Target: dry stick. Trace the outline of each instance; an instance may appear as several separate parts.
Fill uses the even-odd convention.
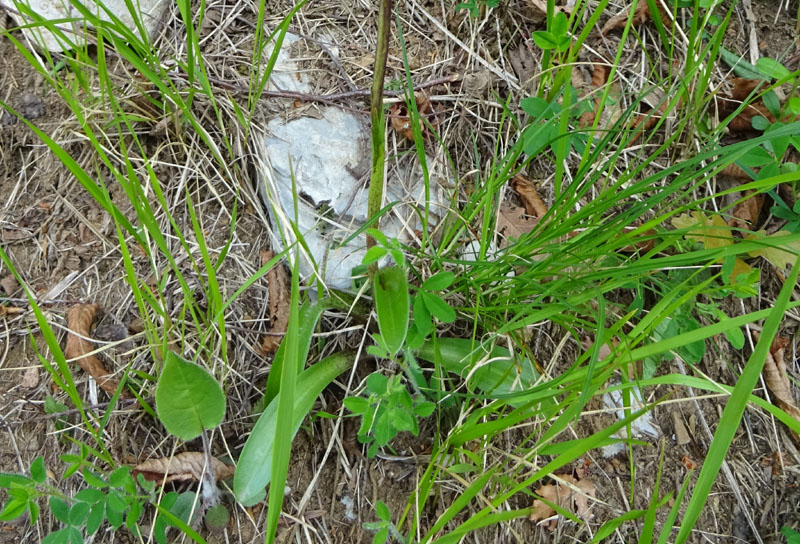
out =
[[[371,145],[372,149],[370,185],[368,195],[368,218],[376,215],[380,209],[383,198],[383,193],[385,158],[385,121],[383,105],[384,85],[385,72],[388,54],[389,29],[392,9],[392,0],[382,0],[378,17],[378,40],[376,52],[376,58],[370,97],[371,121]],[[377,270],[377,261],[370,264],[369,271],[371,279]],[[367,236],[367,250],[377,243],[372,236]]]

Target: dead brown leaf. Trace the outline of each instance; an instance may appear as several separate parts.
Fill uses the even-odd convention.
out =
[[[185,452],[176,455],[172,458],[168,457],[148,460],[135,466],[133,472],[134,479],[141,473],[146,480],[155,482],[160,485],[174,481],[200,481],[205,463],[205,456],[203,452]],[[224,463],[215,457],[211,457],[211,463],[214,476],[216,480],[223,480],[234,475],[235,467]]]
[[[610,66],[598,58],[592,66],[592,73],[591,88],[598,89],[602,87],[608,82],[608,77],[610,73]],[[580,127],[586,127],[594,123],[596,117],[602,104],[602,94],[595,99],[595,110],[584,112],[580,117],[578,122]]]
[[[733,218],[727,223],[733,227],[737,227],[743,229],[752,229],[756,224],[764,204],[765,198],[764,193],[754,193],[754,191],[747,191],[745,199],[738,203],[733,210]]]
[[[424,93],[420,92],[414,92],[418,112],[420,116],[419,122],[421,134],[424,139],[430,138],[432,134],[427,124],[423,121],[423,117],[434,128],[440,123],[435,117],[436,111],[432,103]],[[408,140],[414,141],[414,132],[411,126],[409,111],[405,103],[397,103],[390,107],[389,112],[390,120],[392,128]]]
[[[30,389],[38,386],[39,382],[39,369],[37,366],[33,366],[26,369],[26,370],[21,381],[21,385],[26,388]]]
[[[0,286],[6,294],[6,295],[11,296],[15,293],[19,286],[17,281],[13,274],[9,274],[0,281]]]
[[[92,343],[88,339],[93,321],[99,309],[99,304],[75,304],[67,313],[67,325],[71,332],[67,335],[67,341],[64,353],[67,359],[74,360],[83,370],[91,375],[102,389],[108,393],[113,395],[118,386],[118,382],[108,376],[109,374],[100,360],[96,355],[86,355],[94,350]]]
[[[545,204],[541,198],[532,182],[521,174],[517,174],[511,181],[512,188],[518,193],[522,200],[527,214],[540,220],[546,214],[548,210]]]
[[[543,486],[536,490],[536,494],[549,502],[557,505],[561,508],[573,512],[586,520],[592,517],[589,501],[589,497],[596,497],[596,488],[589,478],[577,480],[570,475],[562,474],[555,474],[561,481],[557,481],[555,485],[549,484]],[[548,503],[538,499],[533,502],[530,520],[536,522],[550,518],[557,513]],[[557,527],[558,519],[554,517],[543,524],[546,528],[552,531]],[[565,482],[571,485],[566,485],[560,482]]]
[[[290,301],[289,280],[283,264],[279,262],[267,273],[268,291],[268,308],[270,323],[270,332],[262,338],[261,348],[264,353],[272,354],[276,352],[288,327]],[[262,266],[275,256],[273,251],[261,251],[261,258]]]
[[[601,35],[605,35],[612,30],[619,29],[624,29],[627,23],[630,7],[624,11],[610,18],[600,31]],[[637,5],[632,18],[632,27],[640,26],[652,18],[648,2],[643,0],[640,0]],[[666,28],[672,29],[672,20],[663,7],[659,0],[655,0],[655,4],[659,13],[661,21]]]
[[[744,78],[731,78],[732,89],[730,95],[721,95],[718,104],[718,116],[723,119],[733,114],[748,98],[759,85],[764,86],[764,81]],[[763,116],[771,123],[775,121],[775,117],[771,114],[760,99],[751,102],[731,120],[728,127],[732,134],[750,134],[757,132],[752,126],[752,119],[756,116]]]
[[[511,239],[517,239],[521,236],[531,231],[537,224],[539,220],[527,216],[524,208],[503,203],[500,208],[497,223],[497,232],[503,237],[500,246],[505,247],[510,243]]]
[[[766,383],[773,395],[777,401],[778,406],[795,419],[800,422],[800,410],[796,405],[791,390],[791,383],[788,377],[784,356],[785,349],[790,343],[790,339],[783,337],[776,337],[773,342],[767,355],[763,370],[763,376]],[[792,431],[792,435],[796,440],[800,441],[800,436],[796,432]]]

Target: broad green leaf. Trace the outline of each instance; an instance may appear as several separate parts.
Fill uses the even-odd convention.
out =
[[[535,31],[532,35],[533,40],[536,45],[542,49],[546,51],[555,49],[558,47],[559,43],[558,37],[552,33],[548,31]]]
[[[206,429],[212,429],[221,423],[225,414],[225,396],[217,380],[203,368],[187,360],[172,352],[167,352],[164,362],[164,367],[159,378],[156,390],[156,407],[159,419],[170,433],[186,441],[196,438]]]
[[[5,488],[9,488],[12,484],[26,485],[30,485],[34,483],[32,479],[26,476],[20,474],[10,473],[0,473],[0,487]]]
[[[764,74],[771,78],[778,79],[787,78],[791,76],[791,72],[779,62],[769,57],[761,57],[756,63],[756,68]]]
[[[453,283],[455,277],[452,271],[444,271],[432,276],[423,282],[419,290],[434,291],[440,291],[445,289]]]
[[[379,270],[375,275],[373,290],[379,328],[390,355],[396,354],[402,347],[406,337],[409,320],[409,296],[406,272],[402,267],[390,266]]]
[[[414,410],[415,414],[420,417],[426,417],[430,416],[433,412],[435,408],[435,403],[427,401],[423,401],[415,405]]]
[[[378,372],[375,372],[369,375],[366,381],[367,390],[371,393],[382,395],[386,393],[388,389],[388,378],[384,375]]]
[[[351,412],[357,414],[362,414],[368,410],[370,406],[369,401],[362,397],[346,397],[343,401],[344,406]]]
[[[93,505],[87,518],[86,527],[86,532],[90,535],[94,534],[99,528],[103,521],[104,518],[105,502],[100,502]]]
[[[377,261],[387,254],[388,250],[382,246],[375,245],[366,252],[361,264],[367,265]]]
[[[420,291],[415,298],[413,303],[414,319],[415,328],[421,336],[426,336],[433,328],[430,312],[424,300],[422,291]]]
[[[264,490],[271,480],[272,449],[274,441],[278,399],[276,397],[267,407],[257,421],[245,445],[237,465],[234,480],[234,491],[237,499],[245,506],[251,506],[264,498]],[[353,364],[353,354],[333,354],[301,373],[297,378],[297,387],[294,401],[293,432],[292,437],[297,432],[305,416],[311,409],[317,397],[330,382]]]
[[[0,521],[5,522],[15,519],[23,515],[28,510],[28,501],[26,500],[13,499],[8,501],[0,513]]]
[[[52,495],[49,500],[49,507],[55,518],[65,524],[69,525],[70,521],[70,517],[69,515],[70,509],[66,502],[60,498]]]
[[[38,483],[43,483],[46,481],[47,477],[44,461],[42,456],[38,456],[31,465],[30,471],[32,479]]]
[[[82,525],[86,520],[90,510],[90,504],[82,502],[76,502],[69,511],[69,524],[73,526],[78,527]]]
[[[567,25],[567,18],[563,11],[559,11],[553,19],[551,28],[551,32],[557,37],[562,37],[566,35],[568,30]]]
[[[420,294],[423,298],[425,305],[432,315],[444,323],[452,323],[456,318],[455,310],[442,299],[442,298],[435,294],[427,292],[421,292]]]
[[[382,521],[389,522],[391,518],[390,517],[390,510],[386,504],[379,500],[376,504],[376,512],[378,516]]]

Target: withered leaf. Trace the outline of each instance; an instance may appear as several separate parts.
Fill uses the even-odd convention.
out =
[[[778,406],[795,419],[800,422],[800,410],[796,405],[791,390],[791,383],[788,376],[786,364],[784,359],[785,349],[790,343],[790,339],[783,337],[776,337],[773,342],[767,355],[763,369],[763,375],[765,382],[777,401]],[[793,431],[792,434],[796,440],[800,441],[800,435]]]
[[[160,485],[174,481],[200,481],[205,463],[205,456],[203,452],[183,452],[171,458],[168,457],[148,460],[135,466],[133,472],[134,479],[140,472],[147,481],[153,481]],[[214,476],[216,480],[223,480],[234,475],[235,467],[224,463],[215,457],[211,457],[211,463]]]
[[[622,29],[626,26],[630,11],[630,7],[622,12],[610,18],[602,28],[600,32],[602,36],[615,29]],[[647,1],[639,1],[634,12],[632,20],[632,27],[640,26],[651,19],[651,12]],[[665,27],[671,29],[672,25],[671,17],[667,14],[659,0],[655,0],[655,5],[659,13],[661,21]]]
[[[500,208],[497,223],[497,231],[503,238],[499,247],[505,247],[510,243],[511,239],[517,239],[521,236],[531,231],[537,224],[537,219],[526,217],[525,208],[517,206],[516,207],[503,203]]]
[[[577,480],[570,475],[562,474],[555,474],[561,481],[557,481],[556,484],[546,484],[535,491],[537,495],[561,508],[575,513],[585,519],[593,518],[589,502],[589,497],[596,497],[596,488],[589,478]],[[553,517],[557,513],[551,506],[542,500],[537,499],[533,502],[530,520],[536,522]],[[551,531],[557,527],[558,519],[554,518],[542,524]],[[560,482],[562,481],[571,484],[574,488]]]
[[[440,123],[435,117],[436,112],[429,98],[423,92],[415,92],[414,96],[416,101],[417,111],[420,117],[419,122],[419,127],[423,138],[427,139],[431,137],[431,133],[423,118],[434,128]],[[397,103],[390,107],[389,112],[390,120],[392,128],[408,140],[414,141],[414,132],[410,120],[408,109],[405,103]]]
[[[21,383],[22,386],[29,389],[36,387],[39,383],[39,370],[38,366],[34,366],[27,368],[23,376]]]
[[[0,285],[7,296],[11,296],[15,293],[19,286],[18,282],[13,274],[9,274],[0,281]]]
[[[744,78],[731,78],[732,88],[730,95],[720,95],[718,102],[718,114],[721,120],[726,118],[734,113],[748,98],[759,85],[765,88],[764,81]],[[729,130],[734,134],[746,134],[756,132],[752,125],[752,119],[756,116],[764,116],[770,123],[775,122],[775,118],[761,100],[753,100],[732,119],[728,125]]]
[[[93,321],[99,309],[99,304],[75,304],[67,313],[67,325],[71,332],[68,334],[65,350],[66,359],[74,360],[83,370],[91,375],[102,389],[108,393],[113,395],[118,386],[118,382],[111,377],[98,357],[94,354],[86,355],[92,352],[94,348],[91,342],[85,339],[89,337]]]
[[[276,352],[288,327],[290,301],[289,280],[283,264],[279,262],[267,272],[268,292],[268,310],[270,322],[270,334],[265,334],[262,340],[261,348],[264,353],[272,353]],[[273,251],[262,251],[261,256],[262,266],[275,256]]]
[[[752,191],[747,191],[745,199],[738,203],[733,210],[733,218],[729,221],[729,225],[742,229],[751,229],[757,222],[763,206],[765,198],[763,193],[755,193]]]
[[[749,241],[754,240],[759,240],[764,242],[764,246],[755,250],[748,251],[748,255],[755,257],[762,257],[767,260],[777,268],[782,270],[794,263],[797,255],[800,251],[800,241],[791,242],[781,245],[777,245],[773,239],[791,235],[790,231],[782,230],[768,235],[765,230],[760,230],[749,235],[744,239]]]
[[[546,206],[541,198],[532,182],[521,174],[517,174],[511,181],[511,186],[520,196],[523,202],[527,214],[540,220],[548,211]]]

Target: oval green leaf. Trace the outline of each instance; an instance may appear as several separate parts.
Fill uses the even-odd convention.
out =
[[[156,388],[156,409],[159,418],[169,433],[187,441],[200,435],[204,429],[212,429],[221,422],[225,414],[225,397],[220,386],[213,376],[204,369],[172,352],[167,352],[163,369]]]
[[[375,276],[373,291],[379,328],[390,355],[396,354],[402,347],[406,337],[409,319],[409,296],[407,279],[405,270],[396,266],[380,269]]]

